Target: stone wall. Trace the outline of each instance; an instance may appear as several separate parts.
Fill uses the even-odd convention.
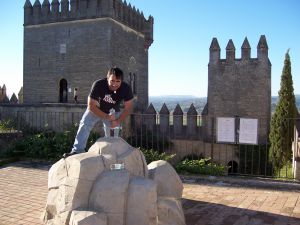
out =
[[[86,108],[86,105],[58,104],[6,104],[4,105],[0,105],[0,120],[6,120],[10,119],[14,121],[16,125],[18,130],[22,130],[27,128],[31,128],[41,130],[46,128],[51,129],[57,131],[63,131],[77,123],[78,124]]]
[[[147,21],[143,15],[133,7],[119,1],[101,1],[101,5],[97,5],[97,1],[90,1],[87,7],[81,0],[79,5],[74,1],[70,2],[71,10],[66,12],[63,6],[67,1],[62,2],[60,11],[54,2],[48,5],[46,0],[41,7],[37,0],[33,5],[27,0],[24,7],[24,68],[23,93],[24,103],[73,103],[74,88],[78,88],[78,99],[80,103],[85,103],[92,84],[95,80],[106,77],[108,69],[113,66],[121,67],[125,75],[125,81],[136,87],[135,96],[136,110],[143,111],[147,107],[148,101],[148,49],[153,41],[153,19],[151,15]],[[93,12],[90,12],[92,6],[95,7]]]
[[[257,58],[251,58],[251,49],[247,39],[245,39],[241,49],[242,54],[242,58],[236,58],[235,53],[235,48],[232,40],[229,41],[226,50],[226,59],[220,59],[220,48],[216,38],[213,39],[210,48],[210,58],[208,68],[208,94],[206,110],[203,114],[207,115],[208,120],[206,121],[205,128],[206,139],[210,138],[213,124],[209,118],[224,117],[235,117],[254,118],[260,120],[259,129],[260,136],[258,142],[265,142],[267,136],[269,131],[269,123],[271,115],[271,64],[268,57],[268,47],[265,36],[262,35],[257,46]]]
[[[221,144],[213,143],[209,143],[199,140],[185,140],[175,139],[171,141],[172,143],[172,148],[170,152],[177,155],[171,161],[174,165],[187,156],[193,156],[197,159],[196,157],[203,158],[211,158],[216,163],[224,165],[230,165],[231,161],[239,162],[238,155],[234,145]]]
[[[23,131],[29,128],[34,129],[40,131],[40,130],[49,129],[60,132],[68,130],[76,125],[78,125],[86,108],[86,104],[61,104],[57,103],[49,104],[43,103],[45,104],[0,104],[0,120],[3,121],[8,120],[12,120],[15,124],[18,131]],[[127,137],[130,130],[130,118],[127,118],[122,124],[122,137]],[[102,136],[104,136],[103,125],[100,120],[94,127],[94,131],[98,132]]]

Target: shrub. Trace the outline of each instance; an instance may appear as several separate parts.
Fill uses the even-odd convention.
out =
[[[149,150],[143,149],[140,150],[143,152],[143,153],[145,157],[147,164],[148,164],[154,161],[161,160],[169,161],[171,159],[175,156],[175,154],[171,154],[171,155],[164,152],[163,153],[159,153],[159,152],[152,149],[147,149]]]
[[[218,165],[214,163],[212,163],[210,158],[206,158],[208,159],[193,160],[185,159],[184,160],[177,164],[175,168],[178,173],[196,174],[211,175],[225,175],[228,168],[227,166]]]
[[[6,131],[15,130],[16,126],[16,122],[10,119],[6,120],[1,120],[0,123],[0,131]]]
[[[77,130],[77,126],[73,126],[70,130],[56,133],[52,131],[48,130],[43,131],[39,133],[26,135],[25,137],[12,143],[4,152],[4,157],[25,157],[37,159],[57,160],[62,157],[63,153],[70,152],[74,141]],[[91,132],[87,144],[87,149],[98,139],[99,135],[95,132]]]

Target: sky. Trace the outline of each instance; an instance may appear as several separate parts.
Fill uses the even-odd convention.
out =
[[[241,46],[246,36],[251,46],[251,57],[256,59],[256,48],[261,35],[266,35],[269,51],[269,58],[272,64],[271,81],[272,96],[278,95],[285,54],[289,48],[294,90],[295,95],[300,93],[300,0],[294,0],[176,0],[126,0],[142,12],[147,19],[150,15],[154,17],[154,41],[149,50],[149,96],[168,95],[191,95],[199,97],[207,97],[209,49],[212,39],[216,36],[221,49],[221,58],[225,58],[226,48],[228,42],[231,38],[236,48],[236,59],[241,57]],[[9,97],[13,92],[18,94],[23,82],[23,7],[26,0],[0,0],[0,24],[1,30],[0,53],[0,86],[6,85]],[[32,5],[36,0],[31,0]]]

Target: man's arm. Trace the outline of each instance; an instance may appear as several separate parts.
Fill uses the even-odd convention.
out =
[[[97,101],[93,99],[89,96],[88,99],[88,110],[92,112],[96,115],[100,117],[102,119],[104,119],[110,121],[115,120],[114,115],[111,115],[107,114],[101,110],[99,109],[99,105],[98,101]]]
[[[131,112],[133,105],[133,101],[132,99],[128,101],[125,101],[124,104],[124,108],[119,118],[115,120],[112,121],[111,127],[113,128],[119,126],[119,124],[121,124]]]

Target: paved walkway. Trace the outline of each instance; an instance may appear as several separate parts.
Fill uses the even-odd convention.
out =
[[[47,179],[49,166],[44,166],[39,164],[35,165],[31,163],[14,163],[0,169],[0,225],[38,225],[43,224],[40,220],[47,196]]]
[[[184,178],[183,206],[187,225],[300,225],[300,184],[287,184],[278,182],[272,183],[265,181],[225,178],[213,178],[209,179],[205,178],[186,177]],[[24,163],[14,163],[0,169],[0,225],[42,225],[41,217],[47,196],[47,173],[50,166],[23,162]]]

